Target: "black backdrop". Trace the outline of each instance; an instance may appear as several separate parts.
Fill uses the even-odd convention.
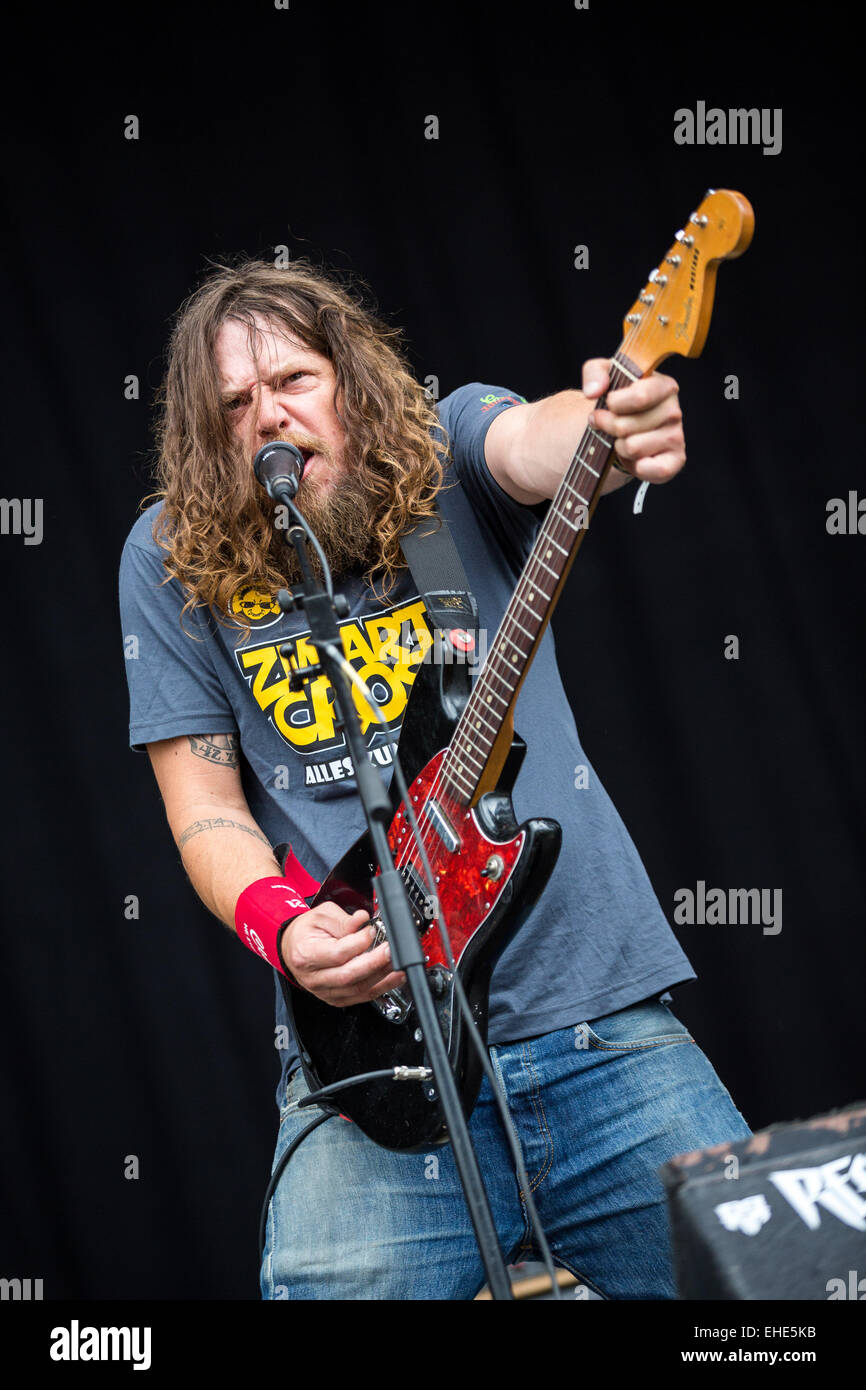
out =
[[[847,102],[841,49],[783,8],[723,7],[715,31],[700,9],[550,2],[505,9],[468,0],[425,7],[239,3],[223,6],[116,8],[110,21],[49,4],[11,34],[7,75],[23,79],[4,117],[4,496],[44,498],[43,543],[0,535],[6,602],[4,681],[2,1204],[0,1276],[43,1278],[45,1297],[257,1298],[256,1224],[276,1131],[272,976],[200,907],[180,868],[146,758],[127,751],[126,694],[116,597],[117,558],[148,482],[149,419],[169,317],[212,259],[284,245],[365,277],[383,314],[406,330],[414,370],[448,390],[478,378],[536,397],[579,384],[582,360],[614,350],[624,310],[708,185],[741,189],[756,208],[756,238],[744,259],[722,269],[714,322],[702,361],[667,366],[681,381],[690,461],[679,480],[650,491],[642,517],[631,515],[632,488],[604,501],[554,622],[561,659],[585,747],[632,832],[668,916],[680,886],[782,888],[784,925],[777,936],[753,926],[680,926],[677,932],[699,975],[675,1000],[754,1128],[863,1098],[861,575],[866,538],[826,533],[826,501],[865,486],[856,413],[858,291],[863,278],[854,203],[858,111]],[[697,104],[783,109],[783,151],[674,143],[674,110]],[[589,246],[589,269],[573,269],[573,247]],[[723,658],[726,635],[739,636],[740,660]],[[725,400],[724,378],[737,374],[741,398]],[[140,139],[123,138],[127,115],[139,116]],[[141,379],[140,400],[123,395],[129,373]],[[423,136],[429,114],[440,118],[439,140]],[[127,1155],[139,1158],[139,1179],[124,1177]],[[141,900],[137,921],[123,912],[129,894]]]

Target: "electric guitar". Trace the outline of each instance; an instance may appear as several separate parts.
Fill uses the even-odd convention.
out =
[[[526,748],[512,726],[518,692],[558,600],[611,466],[612,438],[588,427],[549,507],[512,598],[473,685],[468,664],[420,664],[400,733],[399,755],[431,868],[457,971],[468,996],[476,1029],[486,1039],[489,984],[493,966],[540,896],[555,865],[562,837],[558,822],[538,817],[517,825],[510,795]],[[709,190],[624,318],[624,337],[611,363],[610,390],[650,373],[671,354],[697,358],[709,333],[718,264],[743,254],[752,240],[755,216],[747,199],[732,190]],[[409,993],[396,989],[372,1002],[338,1009],[279,977],[309,1083],[324,1086],[360,1073],[398,1065],[426,1066],[425,1048]],[[396,865],[406,883],[440,1024],[467,1117],[476,1102],[483,1074],[455,997],[455,983],[443,951],[417,846],[392,779],[393,820],[387,837]],[[381,1080],[347,1088],[334,1099],[342,1112],[376,1143],[396,1151],[424,1151],[448,1138],[434,1083]],[[312,905],[332,900],[349,912],[365,908],[378,932],[374,945],[385,938],[375,892],[376,861],[366,832],[326,877]]]

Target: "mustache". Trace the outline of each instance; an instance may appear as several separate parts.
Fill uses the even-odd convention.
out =
[[[248,464],[252,469],[256,454],[263,444],[268,444],[276,442],[286,442],[297,448],[306,456],[316,453],[330,464],[335,462],[333,450],[325,441],[315,436],[300,431],[278,431],[270,438],[257,444],[251,445],[248,454]]]

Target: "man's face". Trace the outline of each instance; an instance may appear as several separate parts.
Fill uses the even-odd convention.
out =
[[[345,433],[337,417],[334,402],[336,375],[330,361],[289,335],[287,331],[256,316],[258,360],[252,354],[246,324],[228,319],[219,330],[216,342],[216,359],[220,377],[220,391],[230,425],[242,445],[251,465],[257,449],[279,437],[297,446],[305,456],[306,464],[299,500],[314,491],[322,501],[330,493],[345,470]]]
[[[297,504],[318,539],[335,575],[366,569],[376,555],[375,502],[366,491],[344,429],[337,417],[335,402],[336,373],[329,359],[306,347],[280,327],[256,316],[258,360],[250,349],[247,326],[231,319],[223,324],[216,339],[216,357],[220,380],[220,391],[230,425],[241,445],[252,476],[253,458],[260,447],[278,438],[296,445],[306,457],[305,471],[297,493]],[[279,565],[288,585],[301,579],[300,565],[291,547],[280,547]],[[269,510],[262,494],[260,500],[263,519]]]

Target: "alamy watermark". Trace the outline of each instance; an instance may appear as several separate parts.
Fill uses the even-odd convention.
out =
[[[0,1281],[0,1301],[41,1301],[43,1297],[43,1278],[10,1278],[2,1277]]]
[[[708,108],[704,101],[698,101],[695,108],[678,108],[674,113],[674,141],[679,145],[761,145],[763,154],[774,156],[782,151],[782,108]]]
[[[69,1327],[56,1325],[51,1332],[50,1358],[55,1361],[131,1361],[134,1370],[148,1370],[151,1365],[151,1345],[152,1329],[148,1327],[81,1326],[77,1319],[73,1319]]]
[[[866,534],[866,497],[860,498],[856,490],[849,490],[846,500],[839,497],[829,499],[826,504],[827,514],[825,524],[827,533],[831,535],[848,534]]]
[[[40,545],[43,538],[43,498],[0,498],[0,535],[10,535],[23,536],[25,545]]]
[[[782,889],[752,888],[707,888],[705,881],[699,879],[694,890],[687,888],[677,889],[674,894],[674,922],[681,925],[762,925],[764,935],[776,935],[782,930]]]

